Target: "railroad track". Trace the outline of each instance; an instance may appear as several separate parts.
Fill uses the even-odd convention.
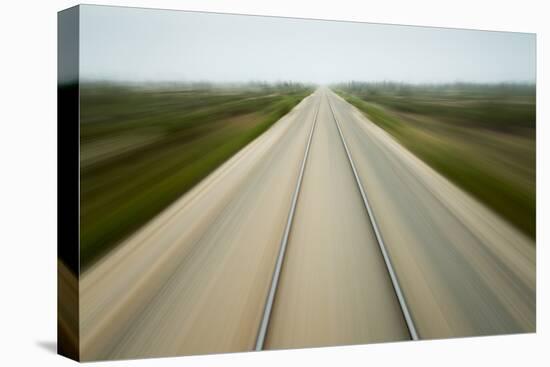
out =
[[[348,147],[341,127],[328,95],[323,92],[317,107],[312,124],[302,160],[300,172],[295,187],[287,220],[280,246],[272,278],[256,340],[255,346],[255,350],[258,351],[265,349],[266,338],[268,333],[274,305],[287,249],[302,185],[312,142],[322,101],[325,98],[329,107],[331,115],[337,129],[340,140],[344,149],[365,209],[367,216],[367,220],[374,233],[376,240],[388,274],[404,320],[411,340],[419,340],[419,335],[399,282],[397,275],[394,269],[385,244],[377,223],[371,206],[354,164],[354,160]]]

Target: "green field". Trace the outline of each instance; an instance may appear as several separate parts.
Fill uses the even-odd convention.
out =
[[[215,87],[207,85],[133,86],[95,83],[81,85],[80,163],[81,167],[80,259],[83,270],[111,249],[122,239],[134,231],[187,191],[221,164],[268,128],[312,91],[304,86],[291,84],[269,85],[248,85],[237,87]]]
[[[432,167],[480,200],[533,239],[536,232],[536,161],[535,156],[536,126],[535,86],[527,84],[507,84],[489,85],[467,84],[429,85],[408,85],[393,83],[347,83],[334,88],[340,95],[363,112],[370,120],[390,133],[403,145]]]

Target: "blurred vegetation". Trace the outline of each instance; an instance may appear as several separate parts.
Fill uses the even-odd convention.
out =
[[[460,83],[437,85],[411,85],[396,83],[368,83],[352,82],[336,86],[335,90],[344,98],[365,113],[369,119],[390,133],[403,145],[432,167],[486,204],[529,236],[535,239],[536,225],[536,160],[535,156],[536,120],[536,89],[534,84],[474,84]]]
[[[306,86],[289,83],[270,85],[264,83],[218,86],[205,83],[187,84],[128,85],[99,83],[86,83],[81,86],[80,123],[81,207],[81,241],[80,248],[81,266],[84,270],[124,238],[150,219],[277,121],[312,91]]]

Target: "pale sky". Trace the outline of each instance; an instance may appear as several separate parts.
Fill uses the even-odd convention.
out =
[[[534,34],[461,30],[436,28],[237,15],[85,5],[81,6],[80,25],[80,78],[122,81],[202,81],[225,82],[270,81],[290,80],[323,84],[353,80],[362,81],[374,81],[389,80],[416,83],[433,82],[534,82],[536,78],[536,39]]]

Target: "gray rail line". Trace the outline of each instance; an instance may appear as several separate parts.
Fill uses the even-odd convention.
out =
[[[399,283],[397,276],[394,270],[385,245],[375,219],[373,211],[370,205],[358,174],[350,152],[347,145],[337,118],[329,99],[328,94],[326,97],[332,114],[345,150],[365,206],[367,210],[371,225],[373,229],[386,266],[391,279],[392,284],[400,305],[410,336],[412,340],[419,340],[419,336]]]
[[[264,309],[262,320],[260,326],[256,340],[255,350],[259,351],[263,349],[271,315],[274,299],[276,294],[282,266],[288,242],[291,227],[302,182],[306,164],[312,139],[317,120],[319,110],[319,106],[315,113],[311,130],[310,131],[300,171],[295,190],[293,194],[291,205],[287,221],[281,243],[270,288]]]

